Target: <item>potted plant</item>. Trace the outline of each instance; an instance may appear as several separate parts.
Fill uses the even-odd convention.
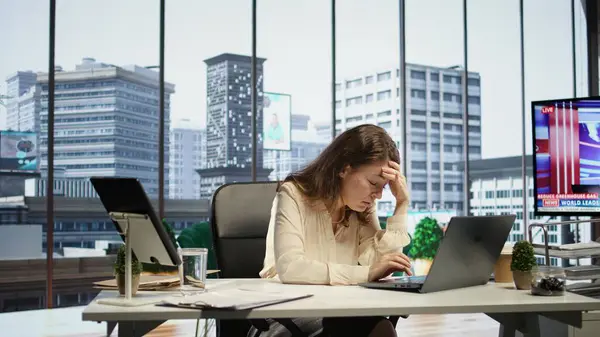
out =
[[[512,253],[511,269],[513,276],[513,280],[517,289],[522,290],[530,290],[533,277],[532,269],[537,265],[533,247],[531,243],[527,241],[519,241],[514,245]]]
[[[412,238],[411,247],[409,253],[410,257],[414,259],[414,275],[427,275],[431,266],[434,257],[438,249],[440,242],[443,237],[443,232],[436,219],[429,217],[425,217],[417,224]]]
[[[121,295],[125,295],[125,284],[126,252],[125,245],[121,245],[117,253],[117,256],[114,268],[115,270],[115,275],[119,292]],[[132,264],[131,268],[132,272],[132,281],[131,285],[132,289],[132,295],[135,295],[138,289],[139,284],[140,280],[140,275],[142,271],[142,265],[132,251]]]

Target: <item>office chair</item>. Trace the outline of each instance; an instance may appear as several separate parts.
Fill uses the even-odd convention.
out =
[[[256,183],[241,183],[225,184],[215,191],[212,202],[210,220],[217,265],[220,270],[219,276],[223,278],[258,278],[263,265],[266,243],[266,239],[272,206],[277,190],[278,182],[258,182]],[[218,320],[217,325],[217,337],[245,337],[252,324],[260,331],[268,331],[268,323],[264,320]],[[289,319],[277,319],[280,323],[292,332],[293,337],[304,337],[304,335],[296,325]]]
[[[220,278],[258,278],[263,265],[266,245],[266,238],[270,217],[272,204],[277,192],[278,182],[257,182],[255,183],[238,183],[226,184],[217,189],[213,195],[210,220],[214,247]],[[217,337],[245,337],[252,324],[259,332],[268,330],[268,323],[264,320],[218,320],[217,325]],[[293,337],[308,337],[289,319],[277,319],[278,322],[284,326],[291,332]],[[395,327],[398,320],[398,316],[389,318]]]

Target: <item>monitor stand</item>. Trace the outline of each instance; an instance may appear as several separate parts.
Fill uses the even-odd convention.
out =
[[[124,229],[124,233],[119,233],[124,236],[125,240],[125,296],[118,295],[118,297],[110,298],[103,298],[96,300],[99,304],[119,306],[131,307],[155,304],[161,302],[163,298],[157,298],[156,294],[153,296],[145,296],[139,293],[132,297],[132,240],[134,240],[132,233],[132,227],[143,226],[153,228],[153,225],[148,215],[144,214],[112,212],[109,214],[112,220],[118,222],[120,227]]]

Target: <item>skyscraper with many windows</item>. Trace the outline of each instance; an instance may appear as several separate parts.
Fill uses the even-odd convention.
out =
[[[201,198],[210,198],[217,187],[223,184],[238,181],[251,181],[252,153],[252,147],[251,75],[251,57],[242,55],[226,53],[205,60],[207,67],[207,114],[206,148],[207,152],[205,168],[198,171],[201,176]],[[266,180],[270,170],[263,169],[262,152],[262,129],[263,125],[262,108],[263,76],[263,65],[265,59],[257,57],[257,67],[256,71],[258,96],[257,105],[257,159],[256,163],[258,180]]]
[[[407,64],[407,73],[406,104],[408,117],[407,134],[407,158],[402,158],[408,162],[406,175],[409,183],[413,209],[454,209],[462,213],[464,196],[466,188],[463,184],[463,171],[458,167],[463,158],[463,135],[466,129],[462,113],[462,75],[464,71],[459,67],[444,68],[413,64]],[[342,82],[336,84],[336,133],[360,124],[369,123],[376,124],[386,129],[400,147],[403,140],[399,72],[398,68],[387,68],[347,78]],[[468,72],[468,100],[469,118],[468,123],[470,160],[481,158],[481,128],[480,77],[478,73]],[[381,200],[381,203],[389,203],[393,212],[393,200]]]
[[[39,132],[39,120],[40,102],[39,87],[36,86],[37,78],[37,74],[31,71],[19,71],[11,75],[6,80],[7,86],[6,117],[7,129],[18,131],[30,131]]]
[[[169,163],[169,133],[165,132],[165,153],[158,154],[159,106],[159,81],[158,72],[134,65],[120,67],[99,62],[91,58],[84,58],[82,64],[76,66],[76,70],[66,71],[58,68],[55,74],[55,130],[54,163],[55,167],[65,169],[65,179],[86,179],[92,176],[122,176],[139,178],[151,198],[158,197],[158,155],[164,155],[165,163]],[[41,169],[47,168],[48,112],[48,73],[38,73],[37,82],[41,89],[40,133]],[[170,95],[174,93],[174,84],[165,83],[165,129],[169,131],[170,119]],[[165,196],[168,196],[168,183],[165,183]],[[168,177],[168,165],[165,165],[165,176]]]

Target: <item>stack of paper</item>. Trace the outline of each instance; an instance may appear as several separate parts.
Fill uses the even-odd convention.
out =
[[[247,289],[226,289],[222,290],[216,290],[185,297],[172,297],[162,302],[162,305],[179,307],[183,308],[200,309],[242,310],[246,310],[276,304],[307,298],[312,296],[312,294],[300,293],[294,294]]]
[[[179,277],[167,276],[145,275],[140,275],[140,282],[137,290],[144,291],[154,291],[163,290],[174,287],[178,287],[180,285],[180,281]],[[99,289],[112,290],[117,290],[117,284],[116,279],[109,279],[111,280],[100,281],[94,283],[94,287]]]
[[[169,288],[178,287],[180,284],[180,280],[179,276],[165,275],[161,275],[142,274],[140,277],[140,282],[137,290],[146,291],[151,291],[168,290]],[[94,288],[108,290],[117,290],[117,284],[116,279],[112,279],[108,280],[100,281],[94,283]],[[214,274],[219,272],[219,270],[208,270],[206,275]]]

